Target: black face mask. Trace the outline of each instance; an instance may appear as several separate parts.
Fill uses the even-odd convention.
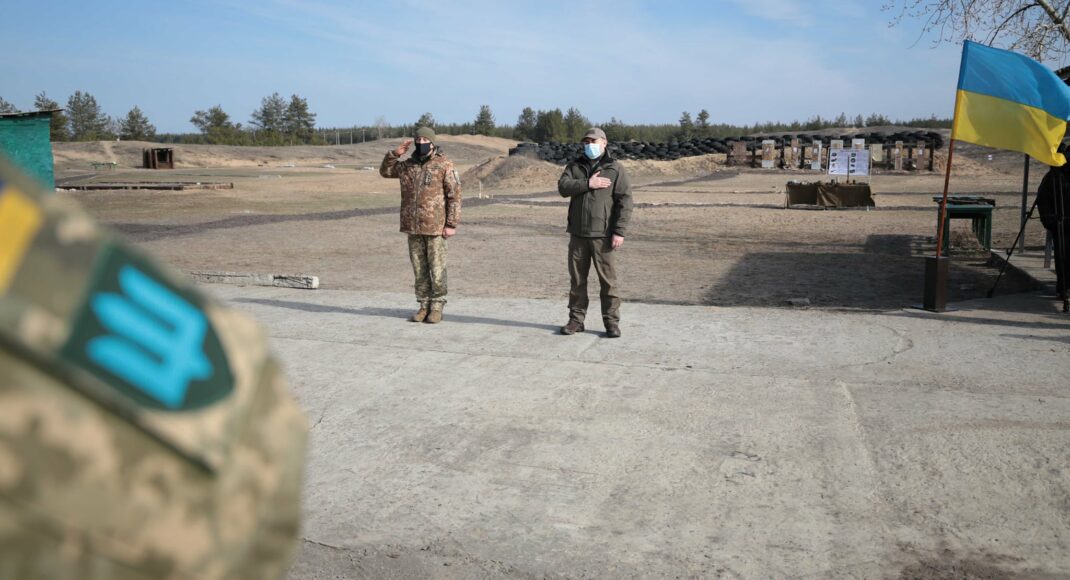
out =
[[[416,148],[415,151],[416,156],[421,157],[425,157],[430,154],[432,147],[432,143],[415,143]]]

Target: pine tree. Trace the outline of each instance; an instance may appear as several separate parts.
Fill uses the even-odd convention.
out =
[[[35,96],[34,106],[36,110],[41,111],[53,110],[50,123],[50,140],[54,142],[61,141],[66,141],[68,138],[68,120],[66,114],[61,111],[56,110],[60,108],[58,103],[48,98],[45,92],[42,92]]]
[[[436,122],[433,116],[430,112],[426,112],[419,118],[415,125],[417,127],[426,127],[434,129],[436,125]]]
[[[684,111],[679,121],[680,129],[680,135],[683,139],[687,139],[691,138],[694,132],[694,125],[690,112]]]
[[[878,126],[891,125],[892,123],[888,118],[881,114],[873,113],[866,118],[865,123],[866,127],[873,127]]]
[[[543,142],[547,141],[558,142],[565,142],[568,138],[567,132],[564,121],[564,116],[559,108],[549,111],[539,111],[537,115],[535,137],[537,141]]]
[[[119,133],[121,138],[125,140],[150,141],[155,139],[156,128],[152,125],[139,108],[136,106],[129,111],[125,119],[119,121]]]
[[[845,113],[841,112],[839,116],[837,116],[833,123],[835,127],[844,128],[848,126],[848,122],[847,117]]]
[[[710,127],[709,120],[710,115],[706,109],[702,109],[696,117],[696,127],[700,135],[704,136],[708,136]]]
[[[309,143],[314,133],[316,114],[310,112],[307,99],[302,99],[298,95],[294,94],[283,115],[283,125],[285,132],[304,143]]]
[[[242,140],[240,133],[241,128],[240,124],[236,125],[230,121],[229,115],[217,104],[206,111],[198,110],[189,121],[203,133],[209,143],[237,143]]]
[[[623,122],[614,117],[611,117],[610,122],[604,123],[602,127],[606,134],[608,142],[619,142],[629,140],[628,130]]]
[[[859,113],[854,119],[852,126],[858,128],[865,127],[865,122],[863,116]]]
[[[233,123],[229,119],[229,115],[218,105],[209,108],[207,111],[200,110],[196,111],[190,122],[199,129],[203,134],[214,128],[226,128],[233,127]]]
[[[277,92],[269,96],[262,99],[261,106],[251,114],[251,118],[250,122],[254,125],[265,131],[280,133],[284,132],[284,126],[287,103]]]
[[[19,112],[17,108],[12,104],[1,97],[0,98],[0,113],[15,113]]]
[[[537,117],[535,111],[529,107],[525,107],[520,114],[518,118],[517,123],[514,129],[514,137],[519,140],[531,140],[535,139]]]
[[[579,142],[586,131],[591,125],[590,121],[585,117],[574,107],[570,107],[565,115],[564,120],[566,135],[565,140],[572,142]]]
[[[489,136],[493,134],[495,127],[495,121],[489,105],[482,105],[473,126],[473,130],[475,134],[484,135]]]
[[[102,112],[94,97],[88,93],[77,91],[68,100],[67,111],[70,123],[71,137],[73,141],[89,141],[106,139],[110,137],[108,127],[112,119]]]

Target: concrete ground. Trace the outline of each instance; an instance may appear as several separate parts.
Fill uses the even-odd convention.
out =
[[[212,285],[205,289],[264,322],[312,427],[307,471],[303,540],[289,579],[357,578],[1070,578],[1070,320],[1039,292],[957,304],[944,315],[913,310],[867,313],[802,309],[624,304],[621,339],[606,339],[596,315],[583,334],[568,337],[555,334],[567,311],[560,301],[452,297],[442,325],[407,323],[414,304],[410,295]]]

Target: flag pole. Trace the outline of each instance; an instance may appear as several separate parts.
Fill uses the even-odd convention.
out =
[[[934,312],[942,312],[946,311],[948,277],[948,257],[942,257],[945,234],[945,225],[947,221],[947,205],[950,176],[953,159],[960,94],[957,89],[955,103],[955,113],[953,117],[951,135],[949,142],[948,158],[946,163],[943,193],[940,204],[935,257],[925,257],[925,279],[922,309]]]
[[[938,230],[936,250],[936,257],[938,260],[941,256],[944,239],[944,234],[946,219],[946,212],[949,187],[949,181],[955,141],[953,134],[949,141],[949,148],[942,199],[940,206]]]
[[[955,141],[955,131],[957,124],[957,116],[959,108],[960,91],[956,90],[956,94],[955,105],[952,122],[952,129],[949,141],[949,151],[946,166],[944,187],[940,206],[936,253],[936,258],[940,259],[943,247],[946,218],[946,212],[949,187],[949,182],[952,164]]]

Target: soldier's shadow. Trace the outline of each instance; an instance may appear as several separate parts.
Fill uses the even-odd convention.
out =
[[[303,302],[270,299],[248,298],[238,298],[230,301],[236,303],[250,303],[308,312],[327,313],[333,313],[364,316],[374,316],[407,320],[413,312],[404,309],[372,307],[350,308]],[[444,317],[444,322],[532,328],[554,332],[559,332],[559,326],[514,320],[509,320],[448,313]]]

